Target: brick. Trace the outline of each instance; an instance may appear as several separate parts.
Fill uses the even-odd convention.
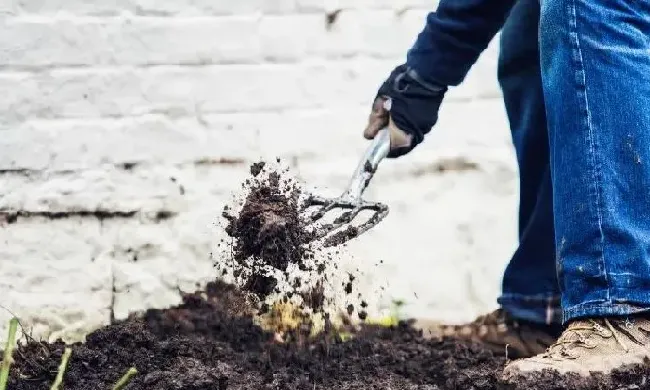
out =
[[[173,117],[194,116],[212,113],[263,111],[304,108],[313,108],[332,104],[342,106],[353,104],[370,104],[379,86],[395,65],[394,61],[351,60],[338,62],[315,60],[297,64],[251,65],[232,65],[193,67],[170,66],[135,69],[124,68],[80,69],[65,69],[27,75],[4,77],[0,76],[0,86],[9,88],[24,84],[25,88],[15,96],[1,98],[8,100],[0,108],[0,115],[13,122],[26,118],[87,118],[131,116],[158,113]]]
[[[26,73],[4,73],[0,72],[0,90],[13,92],[0,94],[0,117],[2,117],[2,121],[0,121],[0,132],[6,125],[6,124],[24,120],[28,117],[32,115],[37,108],[34,105],[34,101],[39,95],[39,90],[37,80],[32,74]]]
[[[98,220],[67,219],[52,221],[42,218],[35,218],[28,221],[1,226],[0,257],[4,260],[0,277],[0,289],[3,293],[3,306],[15,313],[26,326],[41,325],[36,327],[34,337],[74,339],[78,340],[91,328],[101,326],[108,322],[111,302],[111,266],[101,260],[101,254],[109,248],[101,239]]]
[[[6,7],[16,13],[20,14],[55,15],[61,12],[77,15],[88,15],[97,16],[118,15],[124,12],[129,12],[147,15],[183,16],[222,15],[252,14],[262,10],[262,0],[250,0],[239,2],[234,2],[227,0],[183,0],[179,1],[171,0],[111,0],[99,2],[89,2],[82,0],[8,0]]]
[[[297,0],[264,0],[262,9],[265,14],[288,14],[295,13],[297,9]]]
[[[210,254],[211,246],[215,241],[210,225],[220,218],[222,203],[212,201],[212,207],[206,203],[196,203],[194,208],[178,218],[157,225],[143,224],[131,220],[126,223],[108,223],[105,227],[106,234],[114,243],[114,250],[111,254],[114,268],[115,286],[115,318],[125,318],[130,312],[144,310],[151,307],[162,308],[180,302],[179,289],[190,293],[199,286],[215,278],[216,274]]]
[[[216,201],[227,198],[245,180],[248,164],[231,165],[215,162],[202,165],[189,164],[177,166],[165,165],[134,167],[127,170],[110,167],[63,172],[48,172],[25,175],[7,173],[0,175],[0,184],[4,190],[0,198],[0,211],[7,212],[21,211],[34,213],[43,212],[55,213],[72,211],[77,212],[141,212],[150,215],[161,212],[181,213],[193,204],[208,198]]]
[[[409,11],[405,16],[396,15],[393,10],[378,11],[366,10],[359,13],[359,23],[363,28],[363,40],[362,47],[363,53],[371,56],[385,58],[400,58],[402,62],[405,60],[407,51],[415,41],[418,33],[423,29],[426,11]]]
[[[305,99],[298,78],[300,68],[293,65],[243,65],[239,66],[229,66],[207,67],[199,69],[175,68],[151,69],[142,76],[142,93],[149,106],[161,111],[182,109],[192,112],[197,109],[204,113],[217,112],[229,112],[283,109],[293,107],[302,107],[314,104]]]
[[[137,13],[160,15],[179,16],[214,15],[247,15],[260,13],[263,9],[266,0],[251,0],[234,2],[229,0],[135,0],[128,3],[134,2]]]
[[[126,113],[137,113],[137,109],[142,106],[142,98],[139,88],[140,82],[139,77],[134,70],[110,69],[101,69],[89,70],[71,69],[21,75],[17,78],[10,74],[0,76],[0,87],[13,87],[18,80],[25,88],[17,90],[18,97],[9,98],[9,103],[0,105],[0,117],[18,120],[29,118],[91,117],[108,116],[120,116]],[[0,123],[3,128],[6,123]]]
[[[411,22],[413,18],[396,16],[392,10],[344,10],[337,14],[336,21],[328,28],[324,14],[305,14],[274,16],[265,16],[261,21],[260,31],[265,58],[273,60],[286,60],[295,61],[306,57],[333,58],[343,58],[361,55],[369,55],[375,57],[394,59],[405,56],[407,50],[412,44],[417,34],[423,27],[424,13],[419,11],[422,21],[416,24]],[[408,12],[409,16],[416,12]]]
[[[350,0],[346,1],[334,0],[297,0],[298,8],[305,11],[321,11],[330,12],[339,9],[360,9],[364,10],[371,9],[389,9],[398,12],[409,9],[422,9],[434,11],[437,7],[439,1],[433,0]]]
[[[17,14],[18,13],[18,9],[17,2],[15,1],[5,1],[1,3],[0,4],[0,15],[3,17],[13,16]]]
[[[132,9],[129,5],[130,2],[126,0],[110,0],[99,2],[89,2],[82,0],[4,0],[5,3],[18,14],[54,15],[61,12],[71,13],[79,15],[116,15],[123,11],[131,11]]]
[[[69,343],[83,342],[87,334],[110,323],[111,307],[111,295],[110,284],[106,284],[107,288],[100,291],[92,291],[80,290],[70,293],[58,293],[56,289],[60,284],[44,293],[18,292],[11,287],[3,288],[3,305],[19,318],[27,333],[35,339],[53,342],[59,339]],[[6,335],[8,330],[8,323],[12,314],[4,310],[0,310],[0,332]],[[21,337],[23,327],[19,326],[17,337]],[[25,338],[18,340],[23,343]],[[86,276],[81,274],[80,279]]]
[[[302,15],[265,16],[260,20],[259,31],[263,56],[267,60],[273,62],[299,61],[303,59],[310,49],[309,46],[320,39],[324,32],[324,19],[319,15]]]
[[[206,122],[202,123],[195,118],[181,118],[174,121],[158,114],[138,117],[113,120],[66,120],[52,121],[46,120],[32,121],[2,130],[3,136],[0,140],[0,168],[5,169],[32,169],[69,170],[95,167],[105,164],[144,163],[148,164],[163,163],[189,163],[205,160],[232,160],[243,159],[259,150],[257,142],[257,129],[248,125],[244,119],[235,129],[230,125],[217,123],[213,126]],[[35,153],[26,154],[20,151],[28,149]]]
[[[257,31],[257,16],[233,16],[231,17],[169,18],[83,19],[52,20],[46,23],[39,19],[16,19],[0,25],[0,45],[6,48],[0,55],[0,64],[25,68],[74,65],[109,65],[196,64],[256,62],[259,58],[260,52]],[[229,35],[235,35],[238,39],[224,39]]]
[[[327,31],[325,17],[319,14],[307,14],[272,16],[266,16],[261,20],[260,31],[264,57],[271,61],[299,61],[309,57],[332,58],[350,57],[358,54],[361,50],[361,29],[352,13],[343,11],[340,22]]]
[[[304,99],[312,104],[325,107],[332,106],[336,107],[365,104],[370,107],[379,87],[398,63],[393,60],[382,61],[363,59],[354,59],[356,60],[334,62],[324,61],[314,61],[304,65],[302,72],[303,75],[299,81],[304,91]]]
[[[270,157],[277,156],[288,159],[297,158],[301,160],[330,155],[357,155],[367,142],[362,136],[363,127],[365,126],[369,110],[368,106],[353,106],[351,107],[311,110],[298,110],[290,111],[269,118],[260,134],[260,142],[263,155]]]

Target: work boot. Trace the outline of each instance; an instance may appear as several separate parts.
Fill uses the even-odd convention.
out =
[[[470,323],[459,325],[442,325],[440,329],[441,335],[480,343],[498,356],[506,356],[510,359],[515,359],[534,356],[543,352],[561,335],[561,325],[542,325],[516,319],[503,309],[498,309],[490,313],[480,316]]]
[[[603,318],[572,321],[556,342],[540,355],[512,362],[504,369],[503,380],[507,382],[514,382],[517,377],[521,375],[529,376],[547,369],[553,370],[560,374],[573,373],[589,376],[591,372],[609,373],[614,369],[628,364],[643,363],[644,358],[650,358],[650,320],[646,318]]]

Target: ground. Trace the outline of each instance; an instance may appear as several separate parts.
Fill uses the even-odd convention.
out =
[[[165,310],[151,310],[90,333],[85,343],[74,344],[64,383],[65,390],[108,389],[132,366],[139,371],[126,388],[130,390],[151,389],[184,389],[188,390],[213,389],[430,389],[507,389],[497,379],[506,360],[478,346],[453,340],[424,337],[421,331],[404,322],[392,327],[364,326],[343,341],[337,332],[322,333],[311,338],[297,336],[284,342],[278,342],[272,333],[257,326],[248,312],[244,295],[231,285],[216,281],[209,284],[205,290],[185,295],[181,305]],[[16,350],[8,388],[14,390],[48,389],[55,377],[64,347],[62,342],[50,344],[32,341]],[[593,389],[645,389],[650,367],[635,367],[608,378],[593,377],[587,380],[549,375],[541,376],[523,387],[528,390]]]

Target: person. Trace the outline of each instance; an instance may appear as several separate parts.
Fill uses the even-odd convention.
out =
[[[621,365],[641,362],[644,357],[650,358],[650,146],[650,2],[618,0],[441,0],[436,11],[428,14],[426,24],[407,53],[404,63],[396,67],[378,89],[363,137],[371,140],[381,128],[388,127],[392,144],[388,158],[400,158],[418,146],[437,123],[439,108],[448,89],[459,85],[491,40],[501,31],[497,73],[511,130],[520,175],[519,224],[519,244],[504,272],[498,310],[481,316],[469,324],[444,327],[445,334],[483,342],[487,347],[517,357],[504,368],[503,379],[508,380],[549,369],[562,373],[610,372]]]

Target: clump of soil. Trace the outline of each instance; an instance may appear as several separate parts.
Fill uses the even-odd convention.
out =
[[[326,291],[325,286],[331,285],[330,277],[337,266],[332,254],[326,254],[323,244],[314,240],[315,231],[306,222],[306,215],[300,213],[303,209],[301,185],[294,179],[289,177],[287,170],[274,169],[264,162],[257,162],[250,166],[251,177],[246,180],[242,187],[247,191],[240,202],[241,207],[237,210],[226,205],[222,214],[227,222],[225,230],[231,241],[223,244],[231,246],[218,260],[216,266],[222,269],[224,274],[230,272],[239,281],[238,285],[264,303],[260,305],[261,312],[266,311],[271,303],[268,296],[275,295],[272,299],[283,302],[292,301],[304,309],[325,315],[325,308],[333,297]],[[348,229],[343,232],[348,235],[352,230]]]
[[[226,228],[227,235],[237,239],[233,250],[235,259],[240,262],[251,257],[258,261],[262,261],[279,270],[285,271],[290,263],[298,264],[302,262],[306,252],[303,245],[309,241],[309,236],[301,224],[297,203],[299,194],[298,190],[293,188],[288,194],[280,186],[281,181],[278,173],[273,171],[268,181],[257,183],[253,186],[248,195],[241,211],[235,217],[225,212],[224,216],[230,221]],[[259,170],[251,168],[252,172],[259,174]]]
[[[246,296],[232,285],[217,281],[208,284],[206,290],[184,295],[182,305],[164,310],[153,309],[97,330],[88,335],[86,342],[72,345],[72,354],[64,378],[63,389],[70,390],[110,389],[131,366],[139,371],[126,388],[130,390],[177,390],[306,389],[386,389],[475,390],[512,389],[499,382],[498,378],[505,361],[478,345],[447,339],[428,339],[406,322],[387,328],[368,326],[347,330],[353,336],[345,342],[334,329],[307,339],[297,339],[282,343],[274,341],[274,335],[255,325]],[[65,345],[61,341],[50,343],[31,341],[15,350],[8,388],[14,390],[33,390],[48,389],[55,377]],[[609,376],[595,375],[589,377],[541,375],[522,379],[517,388],[529,390],[646,389],[650,369],[648,365],[624,368]]]

